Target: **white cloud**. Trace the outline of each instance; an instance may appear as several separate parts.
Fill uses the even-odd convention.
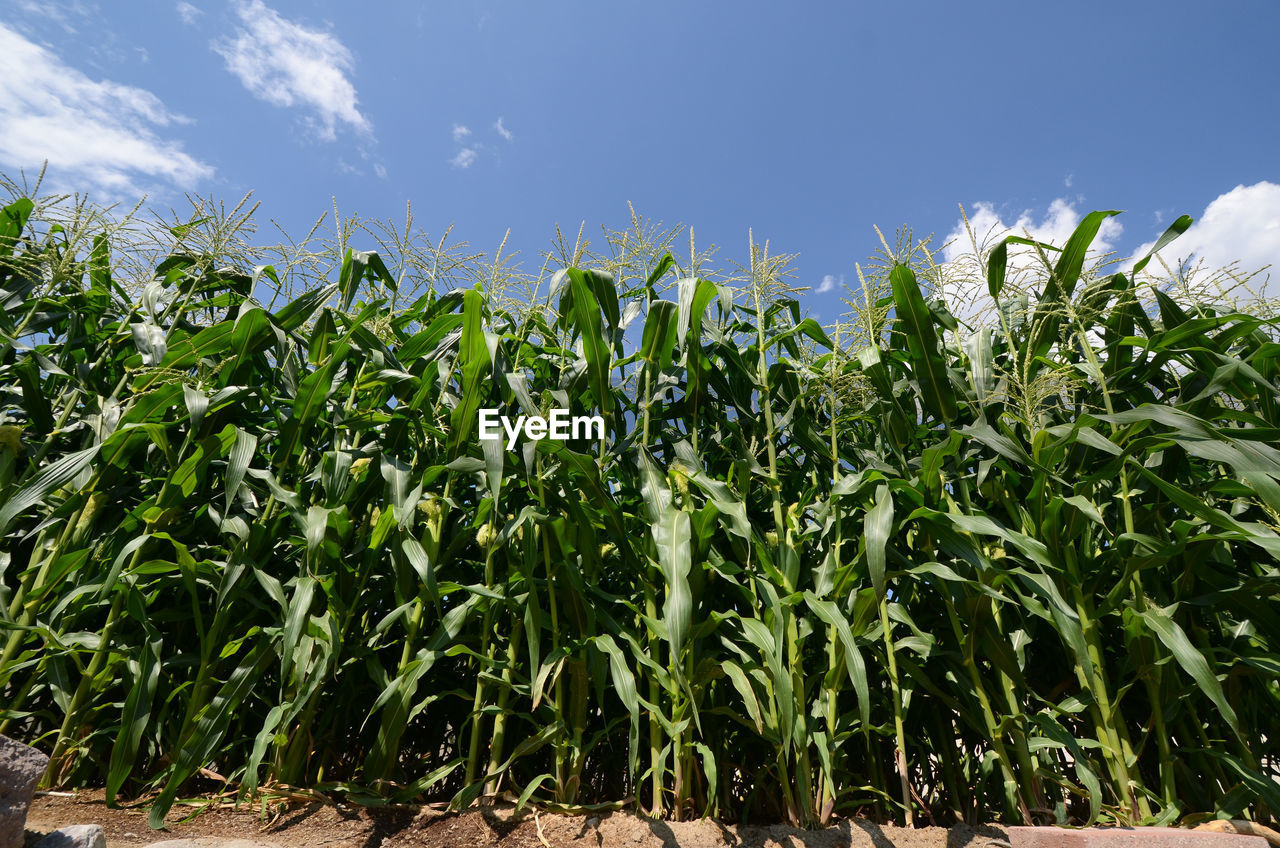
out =
[[[1192,286],[1197,280],[1216,292],[1209,279],[1217,270],[1233,266],[1239,277],[1271,267],[1249,281],[1250,292],[1235,292],[1238,297],[1280,298],[1280,184],[1264,181],[1249,186],[1239,185],[1214,199],[1186,232],[1162,250],[1159,255],[1173,269],[1185,261],[1203,266],[1203,273],[1192,277]],[[1070,201],[1055,199],[1040,221],[1029,211],[1022,212],[1012,224],[1006,222],[990,203],[977,203],[969,214],[969,221],[981,247],[993,248],[1004,234],[1021,235],[1062,247],[1082,218]],[[968,321],[991,308],[986,281],[973,264],[973,246],[962,221],[958,221],[942,254],[942,295],[957,318]],[[1010,281],[1042,264],[1031,247],[1010,246],[1008,264]],[[1123,228],[1119,221],[1114,216],[1105,220],[1092,246],[1091,256],[1114,250]],[[1131,259],[1116,269],[1132,269],[1133,261],[1145,255],[1154,244],[1154,238],[1134,250]],[[1164,269],[1154,260],[1145,271],[1163,277]],[[1157,224],[1172,216],[1158,209],[1155,213]],[[1057,253],[1049,253],[1050,262],[1056,260]]]
[[[506,141],[511,142],[514,137],[510,130],[504,126],[503,118],[500,116],[495,123],[494,128]]]
[[[466,138],[472,134],[470,129],[464,125],[454,124],[452,130],[452,136],[454,141],[458,143],[464,142]]]
[[[817,293],[826,293],[835,289],[838,285],[843,286],[844,282],[844,275],[840,275],[839,280],[833,275],[827,274],[822,279],[817,289]]]
[[[191,3],[183,1],[176,4],[176,10],[185,25],[193,25],[202,13],[200,9]]]
[[[387,175],[386,168],[382,164],[376,163],[373,165],[373,169],[377,177],[381,179],[385,179]]]
[[[1036,223],[1031,210],[1024,210],[1014,222],[1006,223],[991,203],[979,202],[968,215],[974,233],[980,238],[1005,233],[1022,236],[1061,247],[1080,223],[1082,217],[1070,201],[1059,197],[1051,203],[1042,220]],[[1122,224],[1113,216],[1105,219],[1093,244],[1094,252],[1104,252],[1111,249],[1123,230]],[[944,253],[947,260],[952,260],[972,249],[963,221],[958,221],[949,238]],[[1009,252],[1011,265],[1016,256],[1029,261],[1035,256],[1033,248],[1022,246],[1011,246]]]
[[[1052,202],[1042,218],[1038,222],[1030,210],[1025,210],[1012,223],[1006,222],[991,202],[979,202],[967,213],[970,226],[981,248],[991,249],[1006,235],[1015,235],[1062,247],[1083,218],[1070,201],[1059,197]],[[965,322],[977,317],[991,306],[986,280],[977,270],[973,260],[974,247],[963,220],[958,220],[942,252],[942,296],[954,315]],[[1032,246],[1010,245],[1008,252],[1008,282],[1013,283],[1021,276],[1043,267],[1043,261]],[[1104,220],[1090,249],[1090,257],[1111,251],[1123,230],[1123,225],[1113,216]],[[1056,261],[1057,252],[1048,251],[1049,262]]]
[[[450,164],[455,167],[465,169],[470,167],[476,160],[478,156],[476,149],[472,148],[463,148],[457,155],[450,160]]]
[[[35,169],[47,158],[58,182],[73,182],[76,188],[94,187],[119,198],[139,194],[154,180],[189,189],[213,175],[213,168],[183,151],[181,143],[157,136],[156,128],[188,120],[168,111],[160,100],[148,90],[104,80],[96,82],[58,57],[0,22],[0,127],[0,160],[6,167]]]
[[[1162,250],[1159,254],[1171,268],[1176,268],[1180,260],[1202,261],[1208,272],[1238,263],[1238,270],[1247,274],[1271,266],[1251,283],[1257,294],[1271,298],[1280,296],[1280,184],[1263,181],[1250,186],[1240,185],[1214,199],[1186,232]],[[1143,257],[1154,244],[1154,239],[1135,250],[1135,258]],[[1155,261],[1146,270],[1155,271]]]
[[[356,89],[346,74],[354,69],[354,56],[333,33],[310,29],[286,19],[259,0],[237,0],[235,10],[243,25],[234,38],[215,41],[214,48],[225,60],[228,68],[255,97],[278,106],[300,106],[312,109],[319,119],[316,128],[321,139],[332,140],[336,137],[336,125],[341,122],[366,135],[372,134],[371,125],[357,107]]]

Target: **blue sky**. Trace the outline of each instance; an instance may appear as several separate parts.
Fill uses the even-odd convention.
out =
[[[1194,251],[1213,263],[1280,264],[1280,64],[1274,56],[1280,6],[1274,2],[920,3],[379,3],[204,0],[109,3],[0,0],[0,170],[12,177],[48,159],[51,184],[108,200],[147,194],[156,206],[182,205],[184,191],[234,201],[251,188],[267,216],[299,236],[336,199],[341,209],[370,218],[402,217],[407,199],[421,228],[436,236],[448,226],[478,249],[493,250],[507,229],[529,267],[559,224],[569,231],[627,224],[629,201],[646,218],[695,226],[699,243],[716,242],[722,261],[745,258],[748,227],[776,251],[798,253],[796,283],[812,287],[805,301],[821,318],[835,317],[839,286],[878,245],[873,224],[889,234],[902,223],[940,243],[958,228],[960,202],[982,225],[1024,226],[1034,234],[1059,239],[1091,208],[1127,210],[1103,240],[1121,253],[1133,252],[1182,212],[1204,220],[1166,255]]]

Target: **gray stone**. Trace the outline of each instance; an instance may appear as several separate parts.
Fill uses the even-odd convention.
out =
[[[105,832],[102,826],[95,824],[66,826],[49,833],[36,843],[35,848],[106,848]]]
[[[35,749],[0,734],[0,848],[24,848],[24,828],[29,807],[36,786],[48,766],[48,757]]]
[[[1263,837],[1164,827],[1066,829],[1051,827],[1009,827],[1009,840],[1013,848],[1148,848],[1262,848],[1270,848]]]

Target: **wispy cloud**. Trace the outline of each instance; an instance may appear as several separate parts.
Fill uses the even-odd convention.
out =
[[[19,0],[17,6],[25,16],[45,18],[57,24],[67,33],[74,34],[78,31],[75,21],[83,22],[89,20],[94,11],[92,7],[78,0],[67,3],[46,2],[42,0]]]
[[[480,157],[481,151],[485,151],[487,156],[492,154],[500,157],[500,152],[492,145],[473,139],[474,133],[468,126],[454,123],[451,132],[453,141],[460,147],[457,152],[448,162],[456,168],[465,169],[470,168]],[[502,138],[511,143],[514,139],[514,135],[505,125],[503,119],[500,115],[492,127]]]
[[[190,25],[194,24],[203,13],[200,9],[191,3],[184,0],[176,4],[176,10],[184,24]]]
[[[833,275],[827,274],[822,279],[817,289],[817,293],[826,293],[835,289],[838,285],[842,287],[845,281],[844,275],[840,275],[838,279]]]
[[[334,140],[339,122],[365,135],[372,135],[371,124],[359,110],[356,89],[346,74],[354,70],[354,58],[349,49],[332,33],[308,28],[285,18],[259,0],[237,0],[235,10],[242,24],[234,37],[215,42],[214,48],[225,60],[228,68],[254,96],[272,104],[286,107],[299,106],[311,110],[316,116],[309,120],[322,140]]]
[[[450,160],[450,164],[457,168],[466,169],[472,166],[478,157],[478,153],[476,149],[472,148],[463,148]]]
[[[47,49],[0,23],[0,127],[0,163],[9,168],[38,168],[46,158],[55,170],[55,180],[101,189],[117,197],[128,197],[155,187],[157,182],[187,189],[212,176],[214,168],[183,151],[181,142],[159,137],[157,129],[189,120],[168,111],[158,97],[144,89],[103,80],[94,81]]]

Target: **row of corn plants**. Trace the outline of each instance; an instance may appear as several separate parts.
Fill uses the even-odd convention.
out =
[[[525,279],[505,260],[416,247],[410,225],[369,252],[355,244],[368,230],[339,226],[328,250],[252,265],[215,213],[169,228],[155,261],[144,265],[127,229],[94,216],[59,222],[42,202],[19,196],[0,211],[0,729],[50,753],[46,786],[104,786],[109,803],[145,797],[157,826],[176,800],[198,792],[295,790],[369,803],[446,802],[456,809],[501,798],[569,811],[626,805],[654,816],[782,819],[810,826],[848,815],[919,822],[1173,821],[1196,813],[1265,818],[1280,810],[1280,533],[1280,343],[1266,312],[1138,280],[1149,260],[1109,273],[1087,252],[1108,212],[1089,214],[1064,246],[1007,237],[971,257],[996,316],[985,322],[948,311],[945,271],[921,243],[889,248],[860,277],[848,319],[824,327],[803,312],[781,258],[753,241],[738,274],[712,275],[692,245],[686,262],[642,229],[608,236],[604,256],[559,240],[554,262]],[[481,441],[476,419],[483,408],[536,416],[555,408],[605,419],[604,438]],[[315,271],[307,286],[288,288],[295,265]],[[1159,250],[1191,223],[1182,218],[1158,241]]]

